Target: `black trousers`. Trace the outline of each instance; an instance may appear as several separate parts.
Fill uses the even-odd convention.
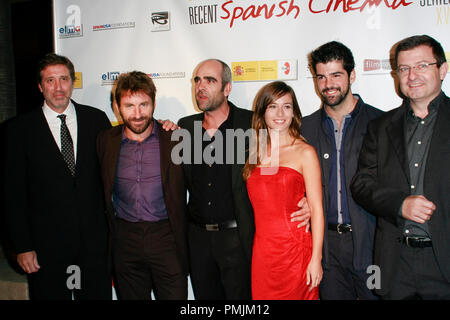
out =
[[[373,291],[368,289],[367,280],[370,275],[365,270],[355,270],[353,263],[353,245],[352,232],[348,232],[340,234],[336,231],[328,230],[328,263],[323,269],[323,278],[319,288],[320,299],[325,300],[374,300],[379,299],[374,295]]]
[[[40,267],[39,271],[28,276],[29,288],[30,300],[72,300],[72,296],[75,300],[112,300],[112,280],[111,273],[107,265],[106,247],[104,254],[90,252],[89,248],[80,249],[78,253],[69,254],[65,253],[56,253],[47,258],[37,251],[37,257]]]
[[[450,300],[450,283],[443,277],[436,260],[432,247],[422,248],[413,248],[402,244],[399,264],[390,290],[387,295],[383,296],[382,299],[391,300],[409,300],[430,299],[434,300],[443,299]]]
[[[237,228],[218,231],[208,231],[190,223],[188,232],[191,275],[191,280],[194,293],[195,299],[200,300],[251,300],[251,279],[250,275],[251,269],[250,261],[245,256],[239,237]]]
[[[187,300],[187,275],[183,271],[176,252],[175,240],[168,219],[157,222],[130,222],[120,219],[116,219],[116,226],[113,253],[113,257],[115,272],[115,286],[117,290],[117,296],[119,300],[151,300],[152,289],[157,300]]]

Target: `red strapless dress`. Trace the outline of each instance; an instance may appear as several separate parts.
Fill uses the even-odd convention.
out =
[[[254,210],[255,228],[252,262],[252,298],[256,300],[270,299],[271,300],[284,299],[295,300],[293,299],[310,300],[318,299],[318,290],[317,286],[311,292],[306,284],[306,271],[312,255],[312,239],[310,231],[305,232],[305,227],[297,228],[298,222],[291,222],[290,214],[298,209],[297,203],[304,197],[305,187],[303,176],[296,170],[286,167],[279,167],[275,174],[266,174],[265,170],[270,170],[275,168],[255,168],[247,181],[248,194]]]

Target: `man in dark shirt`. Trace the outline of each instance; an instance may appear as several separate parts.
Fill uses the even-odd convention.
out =
[[[191,206],[192,220],[208,223],[214,223],[234,220],[234,210],[232,190],[231,186],[232,184],[231,171],[232,165],[223,161],[219,160],[217,165],[214,160],[219,157],[225,159],[226,147],[229,143],[234,143],[227,138],[226,129],[233,129],[233,108],[230,109],[228,116],[224,122],[218,128],[221,138],[217,138],[217,134],[202,141],[202,149],[203,153],[209,150],[212,156],[199,163],[192,166],[193,174],[192,197],[190,202]],[[208,135],[206,129],[202,127],[202,136]],[[214,210],[214,216],[209,215],[209,210]]]
[[[399,42],[395,49],[395,62],[401,91],[405,98],[402,105],[369,124],[360,155],[358,170],[352,182],[351,190],[356,200],[368,210],[378,216],[375,245],[375,263],[381,268],[381,286],[377,292],[385,299],[450,299],[450,201],[449,192],[450,171],[447,165],[450,160],[450,100],[441,90],[442,83],[448,71],[448,67],[442,46],[434,39],[425,35],[408,37]]]
[[[375,217],[354,202],[349,189],[350,182],[356,170],[359,151],[369,121],[381,115],[383,112],[365,103],[359,95],[353,94],[351,87],[356,77],[352,52],[342,43],[334,41],[323,44],[311,53],[311,66],[314,72],[314,78],[323,104],[321,108],[302,120],[301,133],[318,152],[322,172],[323,198],[326,225],[323,254],[323,279],[320,285],[320,299],[342,300],[371,299],[377,298],[367,286],[368,273],[367,269],[373,262],[372,256],[375,224]]]
[[[252,111],[238,108],[227,100],[231,89],[231,71],[225,63],[217,60],[207,60],[199,64],[194,73],[195,96],[198,107],[204,112],[180,119],[179,123],[180,127],[189,131],[192,137],[192,161],[182,164],[189,193],[188,211],[190,220],[188,232],[191,278],[195,299],[251,299],[250,275],[251,249],[254,229],[253,214],[241,172],[246,160],[239,164],[233,159],[232,164],[226,164],[226,146],[232,141],[222,141],[227,138],[225,130],[240,128],[244,130],[251,128]],[[195,131],[201,132],[202,143],[195,141]],[[200,144],[200,150],[193,144]]]
[[[170,140],[171,132],[164,131],[159,123],[153,119],[156,89],[151,79],[144,73],[135,71],[119,76],[115,95],[124,124],[101,133],[98,138],[97,146],[105,190],[105,197],[113,228],[113,253],[118,299],[149,300],[153,289],[156,299],[187,299],[187,253],[185,235],[185,220],[184,209],[186,196],[182,168],[173,164],[170,158],[171,150],[174,144]]]

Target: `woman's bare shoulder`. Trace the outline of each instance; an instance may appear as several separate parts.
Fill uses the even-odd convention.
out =
[[[316,152],[313,146],[310,145],[304,141],[297,139],[294,144],[295,148],[295,152],[299,155],[297,156],[306,157],[314,157],[316,156]]]

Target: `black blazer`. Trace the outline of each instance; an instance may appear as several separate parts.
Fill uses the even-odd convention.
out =
[[[54,139],[41,108],[15,118],[8,124],[6,142],[5,200],[6,216],[12,242],[17,254],[33,250],[37,252],[38,261],[42,265],[49,261],[54,261],[55,257],[64,258],[72,258],[79,253],[80,248],[96,255],[106,255],[107,245],[107,225],[103,202],[101,181],[95,145],[98,132],[111,126],[104,112],[88,106],[80,105],[72,101],[75,106],[78,127],[76,172],[73,178]]]
[[[344,153],[344,162],[345,186],[347,190],[347,199],[353,232],[353,267],[357,270],[364,270],[373,263],[373,253],[375,226],[375,217],[365,210],[354,201],[351,195],[350,188],[350,183],[356,171],[359,153],[363,142],[363,138],[366,133],[368,122],[380,116],[384,112],[367,104],[358,95],[358,101],[355,109],[358,112],[354,115],[350,126],[346,132],[343,143]],[[328,201],[330,192],[328,183],[331,169],[331,158],[325,155],[331,155],[334,144],[330,139],[324,118],[327,112],[321,108],[312,114],[302,119],[301,133],[306,139],[308,143],[314,147],[318,155],[322,174],[323,203],[324,207],[325,222],[327,223],[328,215]],[[327,267],[329,261],[328,242],[326,235],[324,238],[323,257],[323,264]],[[325,228],[325,235],[329,230]]]
[[[240,239],[247,258],[251,261],[254,230],[254,220],[252,207],[248,197],[246,185],[243,179],[242,172],[245,163],[238,163],[237,159],[238,153],[238,144],[235,138],[234,143],[234,162],[232,166],[232,191],[236,218]],[[252,112],[248,110],[239,108],[228,101],[228,103],[233,110],[233,128],[246,130],[251,128]],[[191,136],[191,142],[192,150],[194,150],[194,121],[203,121],[203,113],[198,113],[180,119],[178,125],[189,132]],[[192,164],[183,164],[184,173],[188,190],[192,190]],[[248,155],[248,143],[246,146],[246,159]]]
[[[392,110],[369,124],[361,152],[357,172],[352,182],[351,189],[355,200],[369,211],[378,217],[377,221],[375,241],[375,264],[379,266],[381,271],[381,289],[377,290],[379,294],[383,295],[389,292],[398,262],[405,220],[399,216],[399,210],[405,198],[410,195],[409,170],[407,160],[407,154],[404,136],[404,117],[407,109],[405,103],[400,107]],[[436,209],[429,222],[434,252],[443,275],[450,283],[450,171],[447,165],[450,161],[450,99],[442,93],[442,100],[438,112],[425,169],[424,190],[424,196],[436,205]]]
[[[158,125],[159,133],[160,158],[161,177],[162,181],[164,200],[166,207],[171,228],[175,239],[177,255],[186,275],[188,272],[188,261],[186,239],[186,218],[185,214],[186,198],[186,191],[184,183],[184,178],[182,169],[180,165],[175,165],[171,160],[171,153],[172,149],[176,143],[171,141],[171,136],[172,132],[167,132]],[[112,230],[114,230],[114,219],[115,213],[112,201],[112,197],[114,181],[116,175],[118,158],[122,139],[123,124],[100,133],[97,140],[97,150],[100,162],[102,176],[104,187],[104,196],[109,219]]]

